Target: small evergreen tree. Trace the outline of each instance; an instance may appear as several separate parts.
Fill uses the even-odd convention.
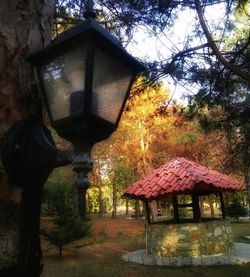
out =
[[[63,247],[68,244],[83,237],[89,233],[90,229],[90,224],[83,221],[80,217],[77,209],[75,193],[71,185],[63,183],[57,183],[54,190],[56,195],[55,196],[56,200],[58,200],[54,202],[54,207],[56,214],[53,221],[54,225],[54,228],[50,230],[46,229],[41,230],[41,232],[48,240],[52,244],[56,246],[59,250],[59,256],[62,257]]]
[[[227,217],[228,216],[234,218],[239,222],[239,217],[242,216],[246,216],[247,214],[247,210],[236,197],[234,197],[231,202],[227,205],[226,210]]]

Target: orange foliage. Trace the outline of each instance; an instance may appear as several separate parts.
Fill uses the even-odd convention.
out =
[[[168,104],[169,92],[161,85],[153,87],[147,87],[143,93],[136,95],[128,101],[127,105],[123,114],[119,127],[109,140],[105,142],[106,150],[108,146],[108,153],[105,159],[111,168],[119,162],[124,163],[141,176],[146,175],[154,169],[176,157],[180,156],[217,169],[223,169],[225,162],[225,154],[227,151],[227,145],[225,135],[220,131],[207,135],[201,132],[197,122],[188,120],[182,115],[178,111],[180,107]]]

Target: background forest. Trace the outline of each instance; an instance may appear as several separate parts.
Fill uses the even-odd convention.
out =
[[[227,132],[223,129],[218,129],[208,132],[202,128],[199,119],[189,120],[189,107],[170,102],[170,92],[159,82],[143,88],[138,93],[129,99],[117,131],[107,140],[97,144],[92,153],[94,168],[90,175],[91,187],[88,191],[88,212],[101,214],[111,213],[113,218],[117,216],[117,210],[120,214],[133,215],[139,215],[140,203],[129,200],[122,198],[123,190],[134,182],[150,173],[161,165],[168,162],[175,157],[183,157],[237,178],[243,182],[245,177],[239,165],[240,161],[233,157],[233,151],[234,145],[227,138]],[[54,171],[45,186],[42,212],[46,214],[54,214],[58,202],[62,201],[62,193],[66,194],[73,183],[73,174],[70,166],[65,168],[61,168]],[[245,193],[240,193],[234,196],[243,206],[247,206],[247,198]],[[217,202],[216,198],[204,198],[204,202],[211,207]],[[139,78],[134,86],[134,91],[145,84],[144,78]],[[57,138],[58,144],[64,149],[65,142]],[[203,113],[209,115],[209,110],[204,108]],[[228,203],[233,199],[228,195],[226,199]]]
[[[250,17],[250,5],[248,0],[219,1],[217,0],[171,1],[151,0],[147,1],[135,0],[94,0],[97,20],[118,37],[123,45],[130,51],[135,53],[146,64],[148,69],[145,76],[137,81],[132,92],[117,132],[108,140],[96,146],[93,152],[94,170],[91,176],[92,184],[89,196],[90,209],[97,210],[101,213],[112,206],[115,215],[117,202],[125,187],[147,174],[160,165],[169,161],[174,157],[181,156],[222,172],[236,177],[247,184],[249,199],[250,193],[250,117],[249,76],[250,60],[250,35],[249,31]],[[76,0],[56,0],[55,5],[54,36],[83,20],[86,1]],[[175,102],[179,90],[186,98],[185,102]],[[166,82],[171,87],[171,91],[166,88]]]

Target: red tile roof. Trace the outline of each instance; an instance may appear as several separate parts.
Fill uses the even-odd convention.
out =
[[[187,160],[184,158],[174,158],[173,160],[155,170],[149,175],[133,184],[125,190],[124,196],[132,198],[142,199],[146,200],[163,198],[169,195],[186,194],[194,192],[203,192],[204,194],[207,192],[232,191],[230,192],[246,189],[246,186],[235,179],[226,175],[220,173],[214,170],[211,170],[194,162]]]

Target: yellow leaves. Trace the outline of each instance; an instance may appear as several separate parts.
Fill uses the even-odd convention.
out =
[[[105,151],[98,151],[103,156],[102,160],[109,164],[107,168],[115,168],[117,164],[121,162],[130,168],[141,177],[166,162],[177,156],[181,156],[204,164],[204,162],[218,165],[222,165],[224,160],[222,152],[217,149],[223,149],[225,152],[225,147],[221,147],[221,143],[225,142],[223,139],[219,140],[215,139],[220,137],[219,134],[207,136],[199,131],[197,123],[189,121],[176,112],[176,107],[168,106],[166,112],[160,115],[155,112],[160,105],[168,100],[166,90],[160,86],[145,89],[144,93],[139,94],[130,99],[125,110],[118,128],[113,134],[111,138],[105,142],[106,147]],[[107,153],[104,156],[103,152]]]

